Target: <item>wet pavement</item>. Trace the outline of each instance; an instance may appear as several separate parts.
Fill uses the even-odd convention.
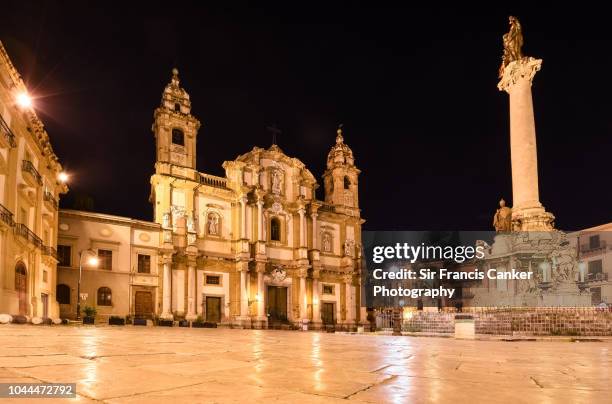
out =
[[[505,342],[501,341],[471,341],[437,338],[326,334],[314,332],[146,327],[94,327],[2,325],[0,329],[0,383],[31,383],[54,382],[77,383],[77,399],[44,399],[42,403],[65,402],[160,403],[267,402],[315,403],[336,402],[407,403],[450,402],[454,403],[505,402],[522,403],[547,402],[598,403],[610,402],[612,395],[612,345],[611,341],[578,343],[546,341]],[[25,404],[28,399],[5,400]]]

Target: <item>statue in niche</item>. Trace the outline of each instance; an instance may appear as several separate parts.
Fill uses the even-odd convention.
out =
[[[194,219],[192,215],[189,215],[187,218],[187,228],[188,232],[195,232],[195,224]]]
[[[281,194],[282,188],[282,174],[279,170],[276,170],[272,171],[272,192],[275,194]]]
[[[208,234],[213,235],[218,235],[218,223],[219,219],[217,215],[211,212],[208,216]]]
[[[164,213],[162,219],[162,227],[165,228],[170,228],[170,221],[171,215],[168,211],[167,213]]]
[[[502,78],[505,67],[510,63],[514,61],[521,60],[523,57],[522,51],[523,41],[522,28],[517,18],[513,16],[509,16],[509,26],[510,24],[509,32],[503,35],[503,42],[504,50],[502,58],[502,63],[499,70],[499,78]]]
[[[345,256],[349,256],[352,257],[353,255],[353,240],[349,240],[347,239],[344,244],[344,250]]]
[[[504,199],[501,199],[499,203],[500,207],[496,212],[494,216],[493,223],[496,232],[508,232],[512,230],[512,209],[507,207]]]
[[[330,252],[332,251],[331,242],[332,244],[331,235],[327,232],[323,234],[323,251],[326,252]]]

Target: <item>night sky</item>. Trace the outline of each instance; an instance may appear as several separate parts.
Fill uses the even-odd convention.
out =
[[[524,54],[544,59],[542,70],[536,75],[533,89],[538,145],[541,202],[557,216],[557,226],[563,229],[580,229],[612,221],[612,79],[612,32],[606,11],[540,7],[501,9],[448,9],[375,8],[305,2],[300,9],[269,5],[237,9],[207,8],[187,3],[106,2],[94,5],[54,1],[28,2],[3,3],[0,37],[35,98],[37,112],[47,126],[56,153],[71,176],[70,193],[63,198],[62,207],[71,208],[77,194],[93,197],[96,211],[150,220],[149,180],[154,168],[154,137],[150,130],[155,109],[174,66],[179,69],[182,85],[191,94],[193,113],[203,124],[198,136],[198,170],[223,176],[222,161],[231,160],[257,146],[270,147],[272,137],[265,128],[275,122],[283,131],[277,142],[288,155],[301,159],[320,181],[338,123],[344,123],[346,143],[353,149],[360,170],[360,202],[367,230],[488,230],[500,196],[511,202],[508,95],[497,90],[497,72],[502,51],[501,37],[507,30],[507,16],[519,16],[525,37]],[[317,196],[323,198],[322,185]]]

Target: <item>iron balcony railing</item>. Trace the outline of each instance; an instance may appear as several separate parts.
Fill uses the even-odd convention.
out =
[[[6,122],[2,116],[0,114],[0,128],[1,136],[4,136],[8,143],[12,148],[16,147],[16,145],[15,136]]]
[[[42,249],[43,243],[41,239],[31,230],[24,224],[18,222],[15,226],[15,233],[20,236],[24,238],[36,246],[37,248]]]
[[[0,204],[0,220],[1,220],[5,223],[11,227],[15,225],[13,218],[13,214],[7,208]]]
[[[213,187],[225,189],[227,188],[227,179],[225,178],[215,176],[207,174],[200,174],[200,183],[204,185],[207,185]]]
[[[54,197],[52,193],[48,191],[45,191],[43,197],[44,201],[46,201],[52,204],[55,209],[57,210],[59,206],[58,202]]]
[[[56,259],[58,259],[58,256],[57,251],[54,247],[50,246],[43,246],[42,253],[43,251],[43,255],[51,256],[52,257]]]
[[[587,253],[602,249],[605,250],[607,246],[606,240],[600,240],[597,244],[593,245],[589,244],[582,244],[580,247],[580,252],[585,253]]]
[[[589,272],[587,281],[593,282],[608,281],[608,273],[598,272],[596,273],[590,273]]]
[[[334,213],[335,211],[335,209],[333,205],[325,203],[323,203],[319,208],[318,210],[322,212],[327,212]]]
[[[25,160],[23,160],[22,165],[22,170],[31,174],[39,185],[42,185],[43,183],[42,177],[36,169],[31,161]]]

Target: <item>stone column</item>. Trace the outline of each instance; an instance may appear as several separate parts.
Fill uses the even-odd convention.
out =
[[[241,212],[241,216],[240,221],[241,219],[240,230],[240,238],[242,239],[246,239],[247,230],[246,211],[247,196],[243,196],[240,198]]]
[[[195,258],[189,260],[188,265],[188,294],[188,312],[186,316],[186,320],[195,320],[197,316],[196,313],[197,296],[196,279],[196,262]]]
[[[258,262],[257,265],[257,315],[260,321],[266,321],[265,304],[265,292],[264,288],[265,288],[264,282],[265,262]]]
[[[241,266],[239,270],[240,274],[240,317],[245,320],[248,316],[248,303],[247,286],[246,281],[247,283],[248,267],[248,261],[240,264]]]
[[[264,203],[263,199],[258,199],[257,204],[257,216],[258,214],[257,223],[258,229],[257,240],[259,241],[263,241],[263,228],[264,224],[263,215],[263,207]]]
[[[318,246],[317,229],[317,221],[318,213],[314,212],[311,214],[312,220],[312,230],[313,228],[312,235],[312,249],[320,249],[316,246]]]
[[[162,297],[162,311],[161,318],[166,319],[173,319],[173,315],[171,311],[171,281],[172,277],[171,270],[171,257],[163,257],[163,274]]]
[[[299,242],[299,246],[302,247],[306,247],[306,235],[305,237],[306,231],[305,209],[302,206],[298,211],[300,218],[300,223]]]
[[[352,282],[353,280],[351,275],[347,275],[343,278],[345,285],[345,296],[346,318],[346,323],[351,324],[355,323],[355,314],[354,303],[352,299]]]
[[[515,230],[551,230],[554,217],[545,211],[539,200],[536,135],[531,88],[532,81],[536,73],[541,67],[542,60],[529,57],[509,63],[504,69],[502,77],[498,85],[498,90],[509,93],[510,103],[510,135],[513,199],[512,216],[515,223]],[[534,221],[539,224],[528,223]]]
[[[319,293],[319,279],[320,275],[318,270],[313,270],[312,301],[312,321],[315,323],[321,323],[321,315],[320,313],[321,305]]]
[[[299,290],[299,308],[300,318],[303,323],[308,323],[307,308],[307,298],[306,281],[307,269],[301,269],[299,275],[299,279],[300,283]]]

